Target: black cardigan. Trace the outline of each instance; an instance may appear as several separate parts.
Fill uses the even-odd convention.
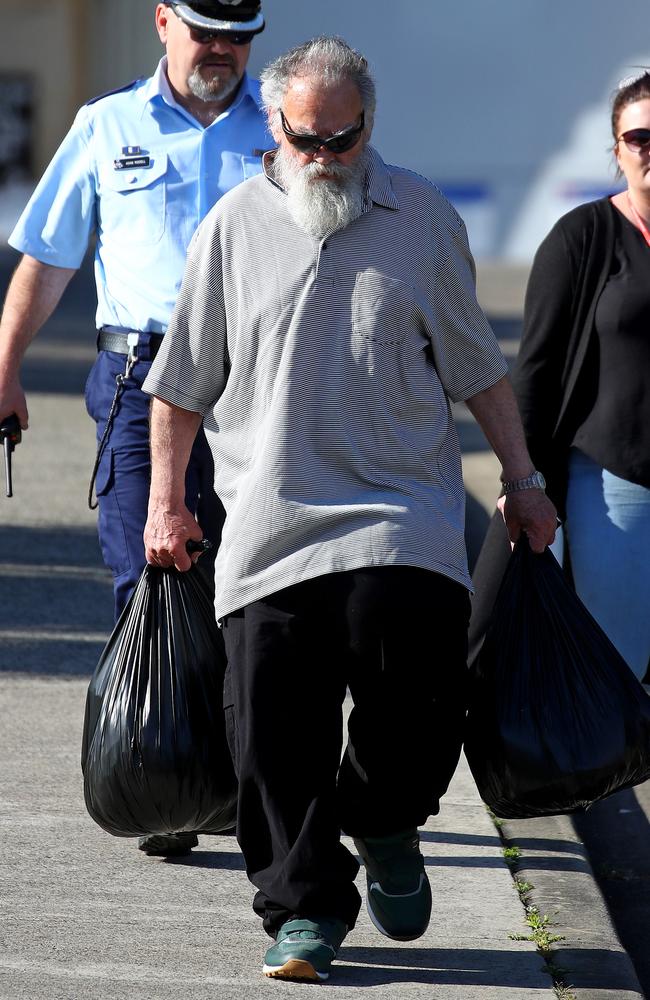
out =
[[[597,345],[594,330],[594,318],[597,302],[611,270],[615,239],[614,208],[607,197],[573,209],[558,221],[540,246],[533,263],[526,293],[522,339],[513,378],[531,458],[547,479],[547,491],[563,518],[565,514],[568,452],[577,430],[591,410],[597,386]],[[607,468],[609,459],[615,470],[617,455],[598,456]]]
[[[593,367],[594,317],[597,302],[611,269],[615,233],[613,207],[605,198],[578,207],[561,218],[540,246],[532,266],[526,293],[522,341],[512,378],[521,413],[531,458],[547,479],[547,491],[564,519],[568,471],[568,452],[575,433],[592,405],[597,372]],[[493,516],[472,574],[475,591],[469,628],[469,664],[476,659],[491,619],[493,606],[511,551],[507,531],[501,513],[497,510]]]

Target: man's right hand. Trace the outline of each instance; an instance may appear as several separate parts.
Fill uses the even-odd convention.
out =
[[[153,565],[165,568],[173,566],[180,571],[187,571],[199,557],[200,553],[189,555],[186,548],[187,542],[191,540],[200,541],[203,536],[199,525],[188,509],[184,506],[176,510],[151,505],[144,533],[145,554],[147,561]]]
[[[14,413],[17,416],[22,430],[28,430],[29,416],[25,394],[19,381],[13,380],[3,385],[0,379],[0,422]]]
[[[185,547],[190,540],[200,541],[202,537],[201,528],[185,505],[185,474],[192,446],[202,419],[200,414],[180,408],[154,396],[150,413],[150,438],[152,469],[147,523],[144,532],[145,554],[148,562],[163,567],[175,566],[179,571],[187,571],[198,557],[198,553],[190,557]]]

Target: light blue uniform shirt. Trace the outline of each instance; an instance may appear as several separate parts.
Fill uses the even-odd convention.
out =
[[[93,232],[96,236],[95,271],[98,298],[97,327],[108,325],[143,331],[162,332],[166,329],[181,284],[187,247],[194,230],[216,201],[231,188],[262,170],[261,152],[274,146],[260,104],[259,83],[245,75],[234,103],[206,129],[175,101],[166,76],[166,58],[162,59],[153,78],[138,80],[121,91],[104,96],[81,108],[70,130],[44,174],[8,241],[14,248],[47,264],[67,268],[79,268]],[[116,166],[116,162],[132,159],[146,161],[145,165]]]

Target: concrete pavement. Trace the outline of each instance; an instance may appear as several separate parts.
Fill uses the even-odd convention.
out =
[[[92,356],[90,326],[73,307],[65,325],[59,320],[33,349],[30,429],[14,455],[14,499],[0,498],[0,801],[0,1000],[155,1000],[213,1000],[303,993],[313,987],[267,981],[259,973],[266,940],[250,908],[252,893],[234,837],[204,837],[190,859],[174,862],[143,857],[129,841],[109,837],[85,813],[79,757],[85,688],[111,626],[111,588],[95,539],[95,517],[84,505],[95,440],[79,394],[81,373]],[[512,939],[531,932],[503,854],[503,841],[480,801],[465,764],[461,765],[439,815],[423,831],[423,845],[434,893],[434,917],[424,938],[403,946],[380,937],[364,913],[346,941],[330,983],[342,1000],[358,995],[449,1000],[525,1000],[558,996],[580,1000],[635,1000],[643,995],[629,960],[616,938],[584,851],[567,817],[505,824],[500,833],[521,850],[518,877],[533,884],[528,900],[553,922],[552,933],[564,939],[555,943],[552,961],[564,991],[556,987],[532,941]],[[458,415],[476,535],[494,500],[495,468],[475,427],[460,408]]]
[[[92,823],[85,812],[78,759],[86,680],[3,675],[0,690],[8,726],[3,726],[2,826],[3,876],[1,918],[0,997],[4,1000],[120,1000],[126,995],[142,1000],[222,1000],[303,993],[315,988],[267,981],[261,975],[261,962],[267,940],[251,908],[252,893],[234,837],[203,837],[190,859],[173,862],[142,857],[132,842],[111,838]],[[361,996],[444,997],[450,1000],[544,1000],[553,996],[550,980],[531,942],[510,940],[509,935],[523,930],[521,906],[501,854],[500,841],[464,768],[457,776],[441,817],[428,825],[422,836],[435,898],[433,923],[424,938],[408,946],[385,940],[374,930],[365,912],[346,941],[331,981],[341,1000]]]

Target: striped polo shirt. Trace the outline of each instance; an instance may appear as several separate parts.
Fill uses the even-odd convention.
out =
[[[172,320],[143,389],[177,406],[201,414],[215,463],[215,487],[228,513],[215,568],[217,618],[301,580],[373,565],[409,565],[439,572],[471,589],[464,540],[464,495],[459,444],[449,402],[466,399],[494,385],[508,370],[491,329],[476,300],[474,268],[462,220],[433,184],[408,170],[386,165],[370,147],[364,213],[347,227],[319,241],[300,229],[289,214],[286,195],[267,171],[227,193],[203,220],[190,246],[185,275]]]

